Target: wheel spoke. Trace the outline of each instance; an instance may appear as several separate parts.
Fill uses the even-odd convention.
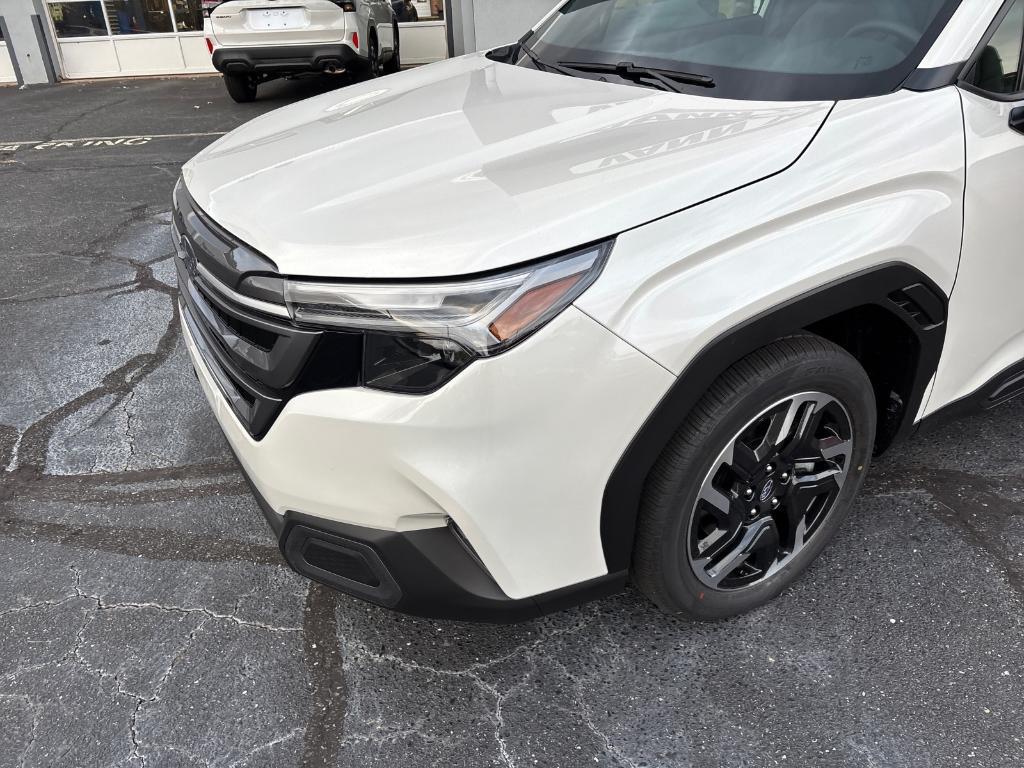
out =
[[[814,499],[827,493],[836,493],[840,488],[840,480],[842,473],[840,469],[831,468],[812,474],[797,475],[794,479],[792,494],[793,500],[806,501],[806,504],[797,504],[805,510]]]
[[[717,489],[708,480],[701,489],[699,500],[704,502],[707,508],[714,514],[716,518],[724,522],[728,521],[730,514],[730,508],[731,504],[729,498],[723,493]]]
[[[823,408],[828,404],[829,400],[819,395],[811,394],[797,396],[791,401],[784,432],[778,444],[780,453],[786,456],[790,456],[806,447],[811,440],[823,416]]]
[[[819,440],[818,447],[823,458],[829,461],[837,461],[841,459],[843,467],[847,466],[847,462],[852,451],[852,440],[843,438],[836,436],[830,436]]]
[[[705,557],[694,561],[694,566],[702,570],[708,583],[713,586],[717,586],[748,561],[756,550],[766,545],[770,546],[774,538],[777,552],[777,538],[774,522],[769,518],[765,518],[746,528],[733,546],[724,553],[713,558]]]
[[[815,521],[818,513],[827,509],[841,488],[842,470],[831,468],[817,473],[800,475],[794,477],[793,486],[785,506],[785,511],[788,524],[785,544],[793,554],[805,544],[808,531]],[[817,503],[823,496],[827,497],[824,503]]]
[[[729,462],[731,469],[738,479],[744,482],[750,481],[757,469],[759,462],[755,451],[740,440],[738,438],[734,444]]]

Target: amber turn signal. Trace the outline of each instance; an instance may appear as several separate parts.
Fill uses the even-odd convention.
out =
[[[530,326],[548,310],[559,303],[560,299],[578,283],[585,273],[577,273],[533,289],[524,294],[489,325],[490,332],[500,341],[512,340],[520,331]]]

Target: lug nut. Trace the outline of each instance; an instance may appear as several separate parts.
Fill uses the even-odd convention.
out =
[[[765,468],[765,473],[770,474],[774,472],[774,467],[772,464],[768,464]]]
[[[789,478],[789,473],[787,472],[783,472],[780,477],[780,482],[784,483],[788,482]]]
[[[753,498],[754,494],[754,490],[751,488],[747,488],[743,494],[745,500],[749,500]]]
[[[778,498],[773,497],[770,502],[773,509],[778,507],[780,502]]]
[[[755,508],[751,508],[748,513],[750,518],[756,518],[758,515],[758,510]]]

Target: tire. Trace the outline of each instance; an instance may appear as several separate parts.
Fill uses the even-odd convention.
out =
[[[654,466],[644,488],[633,556],[632,582],[664,611],[699,620],[715,620],[741,614],[767,603],[793,582],[824,549],[850,510],[870,463],[877,416],[872,384],[862,366],[842,348],[820,337],[804,334],[783,338],[743,358],[719,377],[687,417]]]
[[[368,45],[368,54],[367,61],[365,66],[367,79],[374,79],[381,76],[382,72],[382,66],[380,58],[380,50],[375,32],[369,36]]]
[[[255,77],[243,74],[225,73],[223,76],[226,88],[231,98],[238,103],[249,103],[255,100],[257,93],[257,83]]]
[[[394,49],[391,58],[384,64],[383,69],[384,74],[393,74],[401,71],[400,44],[399,29],[397,23],[394,24]]]

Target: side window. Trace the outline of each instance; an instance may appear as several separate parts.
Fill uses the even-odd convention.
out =
[[[1022,43],[1024,43],[1024,0],[1014,0],[1008,13],[995,31],[965,79],[969,83],[982,90],[995,94],[1010,94],[1022,90],[1021,75]]]

